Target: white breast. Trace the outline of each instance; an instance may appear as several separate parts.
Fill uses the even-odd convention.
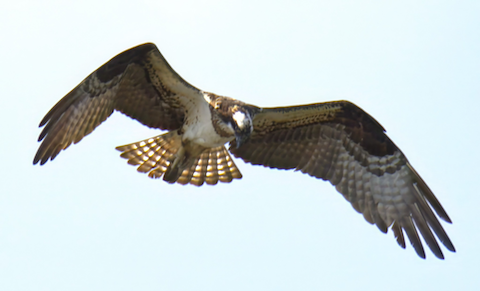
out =
[[[213,126],[211,112],[208,103],[204,102],[195,102],[198,104],[192,104],[187,108],[188,112],[186,120],[183,129],[182,141],[190,141],[205,147],[217,147],[222,145],[229,141],[233,140],[234,136],[227,138],[218,135]]]

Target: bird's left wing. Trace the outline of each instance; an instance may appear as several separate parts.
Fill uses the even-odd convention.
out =
[[[171,130],[180,128],[183,123],[186,111],[199,105],[204,100],[202,92],[185,81],[171,68],[154,44],[146,43],[127,50],[113,58],[91,74],[56,104],[46,115],[41,122],[39,126],[45,126],[39,137],[39,141],[43,140],[34,159],[34,164],[38,163],[43,164],[50,159],[54,159],[60,151],[67,148],[70,144],[79,142],[82,138],[90,133],[116,110],[129,116],[150,127]]]
[[[419,231],[434,254],[440,258],[444,258],[432,231],[449,250],[454,251],[454,247],[433,211],[445,221],[452,222],[432,192],[413,168],[400,150],[387,136],[382,126],[362,109],[347,101],[333,102],[299,106],[261,109],[253,118],[254,129],[248,141],[237,148],[234,140],[229,150],[236,156],[252,164],[281,169],[294,169],[324,180],[329,180],[357,211],[362,213],[368,222],[376,224],[383,233],[391,226],[400,246],[405,248],[404,231],[405,231],[418,255],[424,258],[425,254],[417,230]]]

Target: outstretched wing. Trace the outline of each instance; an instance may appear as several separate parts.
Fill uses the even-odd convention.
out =
[[[82,138],[90,133],[116,110],[129,116],[150,127],[168,130],[178,129],[182,125],[186,112],[190,107],[197,106],[199,102],[205,102],[200,91],[183,80],[168,64],[154,44],[148,43],[130,49],[116,56],[92,73],[55,105],[46,115],[40,123],[40,127],[45,126],[39,137],[39,141],[43,141],[38,150],[33,163],[43,164],[50,159],[54,159],[60,151],[67,148],[70,144],[79,142]]]
[[[454,247],[439,221],[437,215],[447,222],[452,222],[432,192],[413,168],[400,150],[387,136],[382,126],[359,107],[347,101],[333,102],[291,107],[264,108],[253,117],[254,130],[249,140],[237,149],[234,140],[229,150],[236,156],[252,164],[281,169],[294,169],[318,178],[330,181],[336,188],[368,222],[373,223],[385,234],[390,225],[400,246],[405,248],[404,231],[420,258],[425,258],[424,250],[419,237],[418,230],[436,257],[443,259],[443,255],[432,230],[448,250],[455,251]]]

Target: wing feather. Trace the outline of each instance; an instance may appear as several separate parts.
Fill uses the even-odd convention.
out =
[[[405,246],[405,241],[402,228],[401,227],[397,221],[395,221],[392,226],[392,229],[394,233],[395,239],[396,237],[397,242],[400,246],[401,247],[405,249],[406,245]]]
[[[179,129],[183,123],[185,115],[185,107],[198,106],[199,102],[205,102],[202,92],[185,81],[173,70],[163,57],[154,44],[147,43],[128,50],[116,56],[92,73],[55,105],[45,116],[40,123],[40,127],[44,126],[38,140],[42,142],[34,159],[34,164],[38,163],[43,164],[57,155],[61,150],[65,149],[72,143],[77,143],[104,121],[116,110],[129,116],[150,127],[168,130]]]
[[[249,140],[237,148],[234,140],[231,144],[230,151],[236,156],[252,164],[281,169],[294,169],[318,178],[330,181],[336,188],[369,223],[374,223],[384,233],[391,227],[400,246],[405,247],[404,230],[419,256],[425,257],[418,230],[434,254],[443,259],[443,254],[434,235],[451,251],[455,251],[454,247],[439,221],[437,216],[448,222],[452,222],[432,192],[410,164],[403,154],[387,136],[383,127],[370,116],[358,107],[347,101],[333,102],[291,107],[263,108],[253,118],[254,129]]]

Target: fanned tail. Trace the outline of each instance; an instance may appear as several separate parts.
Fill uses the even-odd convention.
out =
[[[204,149],[198,157],[190,157],[189,153],[185,153],[185,149],[182,144],[181,136],[174,132],[170,132],[149,139],[126,145],[115,148],[122,152],[121,157],[127,159],[129,164],[134,165],[138,165],[137,171],[148,174],[149,178],[162,178],[169,183],[190,184],[200,186],[206,183],[213,186],[219,182],[230,182],[234,179],[240,179],[242,176],[232,159],[229,153],[224,146]]]
[[[228,151],[224,146],[213,148],[208,148],[204,150],[200,156],[190,168],[183,171],[177,182],[184,185],[189,183],[198,186],[200,186],[205,183],[212,185],[216,185],[219,181],[229,183],[234,179],[238,179],[242,178],[242,175],[236,166]]]
[[[161,135],[145,140],[126,145],[116,147],[116,149],[122,152],[121,157],[127,159],[129,164],[134,165],[139,165],[137,171],[144,173],[148,173],[149,177],[154,178],[160,178],[167,171],[171,164],[175,161],[177,153],[182,146],[181,136],[180,136],[175,132],[171,132]]]

